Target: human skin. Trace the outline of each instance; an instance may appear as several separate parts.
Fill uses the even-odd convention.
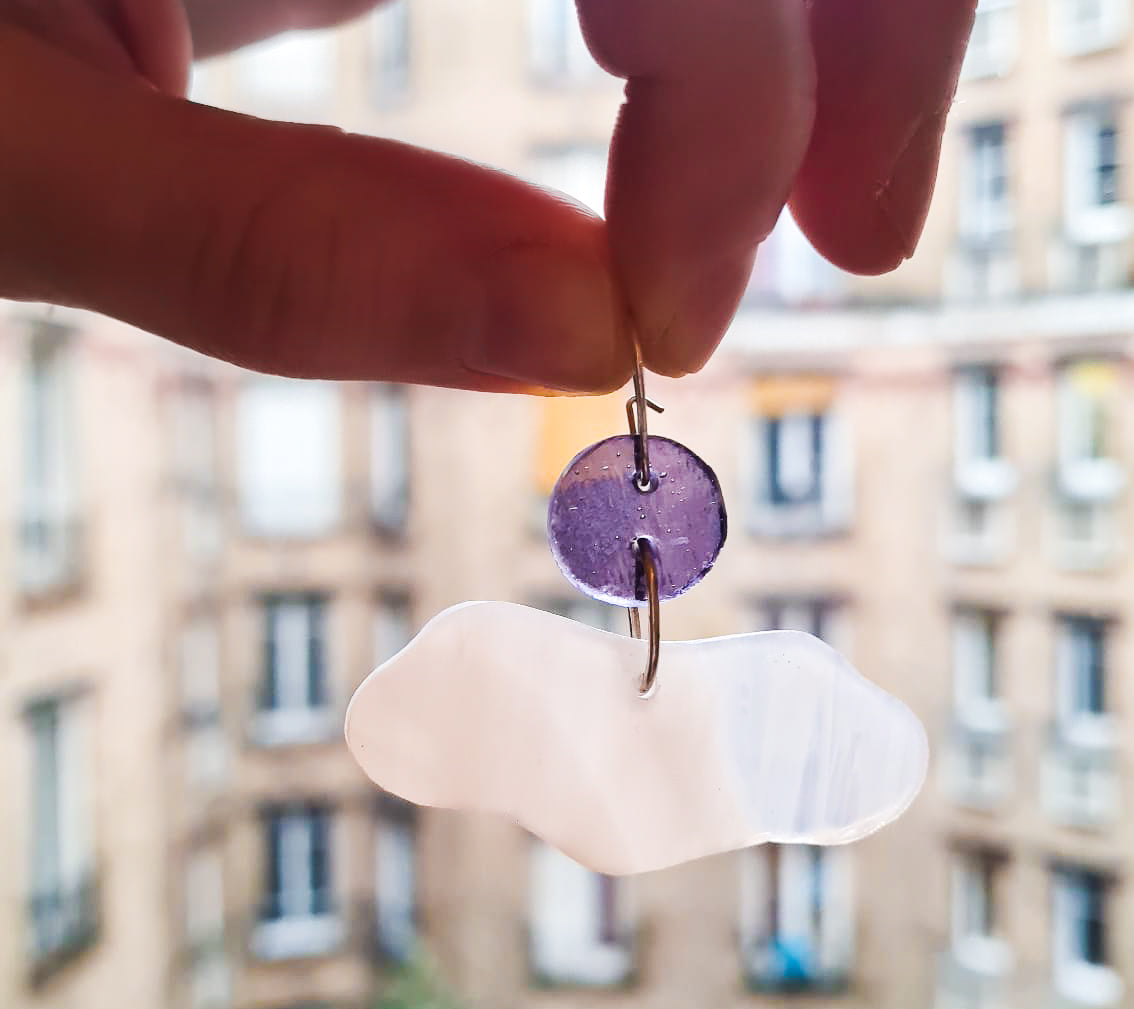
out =
[[[0,0],[0,297],[64,304],[99,311],[205,353],[261,371],[302,377],[389,380],[494,391],[608,391],[627,380],[636,338],[647,368],[672,376],[695,371],[711,356],[736,310],[758,246],[786,203],[817,250],[843,269],[865,274],[886,273],[914,252],[932,193],[943,130],[976,0],[577,0],[585,38],[600,65],[626,81],[626,98],[612,137],[605,219],[500,172],[445,155],[324,127],[269,122],[186,102],[189,63],[289,29],[327,27],[366,12],[367,0]]]

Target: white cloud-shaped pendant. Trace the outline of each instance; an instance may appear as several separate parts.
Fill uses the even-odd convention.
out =
[[[638,695],[647,649],[645,642],[599,630],[535,609],[505,602],[476,602],[453,607],[434,617],[405,649],[370,674],[349,703],[346,742],[365,773],[382,788],[417,804],[501,813],[594,871],[618,875],[648,871],[766,841],[836,845],[862,838],[898,817],[918,793],[927,771],[928,747],[922,724],[904,704],[861,676],[829,646],[804,632],[773,631],[661,645],[659,687],[648,701]]]

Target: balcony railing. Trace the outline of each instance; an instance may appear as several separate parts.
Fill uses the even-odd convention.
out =
[[[752,535],[765,538],[786,540],[828,537],[845,533],[851,528],[853,507],[850,492],[828,492],[817,499],[799,502],[774,503],[765,498],[758,498],[748,516],[748,528]]]
[[[33,980],[40,980],[96,942],[99,928],[99,884],[97,876],[91,872],[73,885],[61,885],[54,888],[33,893],[27,904],[29,949]]]
[[[54,516],[44,513],[23,516],[19,525],[19,583],[24,593],[30,597],[47,595],[70,587],[78,582],[82,571],[83,525],[79,518]]]
[[[285,709],[260,709],[254,712],[249,727],[250,740],[256,745],[265,747],[319,743],[337,738],[341,733],[341,714],[329,706],[307,708]]]
[[[748,945],[743,952],[743,966],[746,983],[750,990],[763,993],[786,993],[813,992],[836,994],[846,991],[850,983],[850,964],[842,958],[828,956],[814,943],[805,940],[774,939]]]
[[[1003,299],[1014,296],[1019,290],[1019,266],[1014,246],[1014,236],[1010,214],[1001,214],[1003,219],[976,223],[953,251],[946,262],[944,277],[944,290],[949,299],[957,301],[973,301]]]
[[[944,553],[954,564],[980,566],[999,564],[1008,559],[1014,546],[1014,528],[1012,502],[1004,499],[969,493],[976,488],[960,485],[961,474],[954,474],[954,485],[950,490],[948,524],[944,539]]]
[[[420,912],[416,905],[409,907],[392,907],[379,900],[362,900],[357,903],[354,910],[356,935],[364,953],[370,959],[381,964],[404,964],[412,959],[417,945],[420,926]]]
[[[538,931],[528,926],[526,930],[529,968],[533,984],[539,987],[552,988],[625,988],[634,985],[637,950],[637,935],[633,929],[621,929],[608,943],[599,941],[572,943],[565,943],[549,936],[541,936]]]
[[[232,975],[229,960],[230,953],[223,929],[213,934],[201,937],[191,942],[186,950],[184,965],[191,1006],[195,1009],[227,1009],[231,1005]]]
[[[269,894],[251,931],[249,949],[252,956],[259,959],[270,960],[326,956],[345,947],[348,928],[348,916],[342,914],[329,891],[317,891],[312,896],[310,909],[304,913],[293,913],[284,908],[282,894]]]
[[[1048,815],[1059,824],[1076,827],[1100,827],[1112,823],[1118,815],[1119,797],[1118,757],[1109,724],[1104,716],[1085,716],[1079,720],[1056,724],[1050,732],[1044,762],[1042,782],[1043,806]]]
[[[1011,738],[1007,726],[1002,720],[989,719],[979,723],[958,713],[948,730],[948,745],[942,765],[944,791],[953,802],[979,809],[991,809],[1006,801],[1012,785]]]
[[[951,951],[937,956],[936,981],[933,1009],[1015,1009],[1010,976],[1004,970],[990,969],[972,964]]]

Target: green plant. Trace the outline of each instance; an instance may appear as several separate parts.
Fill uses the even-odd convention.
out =
[[[435,970],[423,957],[416,956],[389,976],[375,1004],[375,1009],[459,1009],[459,1005],[448,991]]]

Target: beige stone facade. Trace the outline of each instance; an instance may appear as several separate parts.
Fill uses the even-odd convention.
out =
[[[553,565],[542,529],[542,501],[553,473],[589,440],[622,429],[621,401],[549,401],[433,390],[272,382],[194,357],[111,322],[41,306],[5,305],[0,313],[0,527],[0,694],[3,821],[0,861],[0,1004],[18,1009],[120,1006],[263,1009],[371,1007],[414,935],[463,1004],[479,1007],[834,1005],[878,1009],[997,1009],[1134,1005],[1134,902],[1128,883],[1132,801],[1126,749],[1132,530],[1134,299],[1129,289],[1130,13],[1123,4],[986,2],[943,154],[939,190],[919,256],[886,279],[847,279],[816,261],[785,221],[762,253],[749,297],[719,354],[701,375],[649,383],[665,410],[651,430],[682,440],[717,468],[730,512],[730,541],[706,583],[664,609],[666,637],[703,637],[780,625],[819,632],[926,721],[935,757],[924,793],[902,821],[848,850],[758,849],[616,883],[589,876],[498,819],[410,809],[381,798],[354,767],[339,737],[344,704],[365,673],[435,611],[468,598],[524,601],[621,628],[622,616],[575,597]],[[275,116],[314,119],[459,152],[555,184],[594,204],[619,85],[587,66],[555,3],[421,1],[313,40],[292,40],[204,67],[194,87],[199,99]]]

